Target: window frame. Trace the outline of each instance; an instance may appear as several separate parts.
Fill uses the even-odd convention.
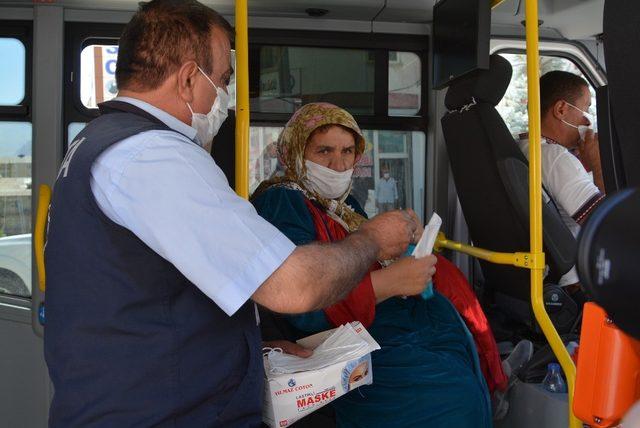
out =
[[[88,122],[99,116],[99,110],[87,108],[81,101],[80,92],[81,60],[80,54],[86,46],[94,44],[111,44],[118,45],[118,40],[126,24],[84,23],[65,23],[64,69],[64,82],[63,97],[64,101],[63,122],[63,152],[66,152],[68,144],[68,127],[71,122]]]
[[[2,24],[0,28],[0,37],[13,38],[18,39],[25,47],[25,89],[24,97],[20,104],[12,106],[0,106],[0,122],[23,122],[32,124],[32,133],[33,133],[32,102],[33,74],[33,22],[25,20],[0,20]],[[0,293],[0,304],[3,306],[11,306],[23,310],[27,310],[33,297],[33,286],[37,284],[32,282],[32,294],[29,296],[22,296]],[[32,207],[31,215],[33,220],[34,211]],[[33,177],[33,158],[32,156],[32,179]],[[33,138],[32,140],[32,150],[33,148]]]
[[[361,49],[374,51],[374,110],[372,115],[353,115],[363,129],[421,132],[425,135],[425,168],[429,151],[428,115],[429,95],[429,72],[430,68],[429,53],[430,39],[428,35],[412,35],[377,33],[359,33],[332,31],[315,31],[281,30],[249,28],[249,56],[256,47],[266,45],[328,48]],[[80,81],[72,76],[80,76],[80,54],[83,48],[90,44],[109,44],[117,41],[121,34],[125,24],[84,23],[70,23],[65,24],[64,108],[63,149],[66,153],[68,142],[68,127],[71,122],[87,122],[98,116],[98,109],[90,109],[83,105],[80,96]],[[417,55],[421,62],[421,104],[416,116],[389,116],[389,51],[411,52]],[[252,111],[250,126],[284,126],[290,117],[291,113],[265,113]],[[258,70],[250,69],[250,87],[259,81]],[[427,197],[421,202],[426,213]]]
[[[0,121],[27,121],[32,122],[32,111],[31,107],[32,101],[32,78],[33,46],[32,38],[33,36],[33,25],[32,21],[3,21],[0,30],[0,37],[5,38],[14,38],[19,40],[25,46],[25,94],[23,99],[18,105],[8,106],[0,106]]]
[[[607,84],[606,74],[602,69],[595,57],[582,45],[576,42],[564,41],[560,42],[556,40],[545,39],[541,39],[539,49],[540,56],[552,56],[564,58],[573,62],[587,79],[594,89]],[[510,53],[511,54],[526,54],[526,41],[522,38],[514,38],[492,37],[490,43],[490,54]]]
[[[423,131],[426,135],[428,124],[428,80],[429,62],[428,58],[429,40],[427,36],[372,33],[374,34],[360,33],[311,31],[257,29],[249,29],[250,56],[254,48],[267,45],[316,48],[357,49],[372,50],[375,56],[374,71],[374,113],[370,115],[353,115],[361,128],[373,128],[385,130]],[[389,51],[413,52],[421,59],[421,106],[416,116],[388,116],[388,95]],[[291,113],[267,113],[251,111],[251,125],[268,126],[275,123],[283,125],[290,119]],[[259,82],[259,75],[254,74],[260,70],[250,69],[250,92]],[[249,63],[253,63],[250,57]]]
[[[370,34],[362,33],[258,29],[249,29],[250,55],[254,47],[263,45],[357,49],[365,49],[373,51],[375,56],[374,111],[372,115],[353,114],[355,119],[362,129],[381,131],[396,131],[419,132],[424,134],[424,185],[428,177],[428,159],[430,148],[428,113],[430,83],[429,78],[430,65],[429,54],[430,40],[428,35],[409,35],[376,33]],[[421,104],[416,116],[389,116],[389,51],[410,52],[415,53],[421,61]],[[284,126],[291,116],[291,113],[266,113],[251,111],[251,126],[262,127]],[[422,211],[426,217],[428,201],[426,186],[421,199],[410,190],[414,197],[413,206],[421,205]],[[253,85],[259,85],[259,70],[250,67],[250,92]],[[412,151],[408,150],[405,158],[412,160]],[[249,65],[253,63],[250,56]],[[376,183],[379,177],[374,177]]]
[[[427,131],[428,123],[428,102],[429,40],[428,36],[389,34],[376,33],[372,34],[339,32],[253,29],[249,29],[250,49],[265,45],[359,49],[367,49],[375,52],[374,115],[355,115],[357,121],[364,128],[372,128],[389,130]],[[65,151],[69,122],[87,122],[98,116],[98,110],[88,108],[82,104],[80,97],[80,81],[73,76],[80,76],[80,51],[89,44],[110,44],[118,41],[125,24],[83,23],[67,23],[65,27],[64,108],[64,134],[63,138]],[[388,81],[389,51],[413,52],[421,59],[421,106],[416,116],[388,116]],[[286,113],[270,113],[252,112],[251,124],[261,126],[286,123],[291,114]],[[250,87],[256,80],[256,75],[250,75]]]
[[[575,50],[579,49],[583,55],[578,55],[559,49],[540,49],[539,57],[553,57],[563,59],[571,62],[583,75],[593,90],[595,91],[601,86],[602,76],[593,74],[592,69],[588,66],[595,67],[597,63],[593,57],[587,52],[583,52],[581,48],[573,43],[567,45]],[[526,49],[514,47],[501,47],[491,50],[491,54],[505,54],[526,55]],[[516,40],[510,39],[504,39],[508,42],[513,42]],[[554,45],[558,45],[558,42],[548,42]],[[507,126],[511,132],[512,130],[507,124]]]

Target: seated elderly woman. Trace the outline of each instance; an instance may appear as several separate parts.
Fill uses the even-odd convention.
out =
[[[431,275],[425,264],[433,266],[434,259],[418,261],[412,257],[405,257],[384,268],[377,263],[353,291],[340,302],[321,311],[287,317],[287,321],[303,336],[357,320],[363,323],[382,348],[372,354],[373,384],[363,387],[340,398],[333,403],[338,427],[490,427],[492,423],[489,397],[473,342],[468,331],[452,304],[436,291],[430,299],[400,296],[420,294]],[[350,195],[353,167],[364,150],[365,142],[357,123],[348,112],[331,104],[316,103],[306,105],[296,112],[285,127],[278,141],[278,153],[284,168],[284,175],[261,183],[252,198],[258,213],[277,227],[297,245],[318,241],[334,241],[342,239],[355,230],[366,220],[366,215],[355,198]]]

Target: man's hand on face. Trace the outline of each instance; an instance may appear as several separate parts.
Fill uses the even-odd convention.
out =
[[[598,138],[597,134],[591,130],[587,130],[584,141],[579,141],[578,145],[579,155],[580,160],[585,164],[592,170],[599,169],[600,165],[600,156]]]
[[[416,241],[421,236],[417,233],[420,223],[415,213],[411,209],[392,211],[378,215],[371,220],[365,223],[360,227],[359,232],[365,233],[373,239],[377,244],[379,249],[378,258],[380,260],[395,258],[403,254],[409,244]]]

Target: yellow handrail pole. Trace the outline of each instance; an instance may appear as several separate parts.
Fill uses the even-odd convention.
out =
[[[39,288],[43,292],[45,292],[45,279],[46,281],[44,258],[45,234],[49,207],[51,199],[51,188],[47,185],[41,185],[39,188],[39,193],[34,236],[34,246]]]
[[[526,0],[525,18],[526,28],[526,43],[528,94],[529,142],[529,197],[530,219],[530,253],[535,257],[540,257],[543,261],[542,228],[541,157],[541,118],[539,80],[539,63],[538,0]],[[545,309],[543,299],[543,282],[544,266],[537,266],[531,269],[531,299],[533,309],[536,319],[563,369],[568,382],[569,416],[569,428],[582,428],[582,423],[574,416],[572,411],[576,368],[552,323]]]
[[[235,139],[235,190],[238,195],[246,199],[249,195],[249,141],[250,137],[249,130],[250,119],[249,112],[249,84],[248,61],[248,11],[247,0],[235,0],[235,30],[236,34],[235,41],[236,63],[236,116]]]

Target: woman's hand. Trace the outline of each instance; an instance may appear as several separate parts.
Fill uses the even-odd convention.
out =
[[[411,256],[402,258],[388,267],[371,273],[371,279],[376,297],[377,303],[394,296],[407,296],[420,294],[424,290],[434,274],[435,275],[437,258],[433,255],[418,259]]]
[[[284,340],[279,340],[275,341],[264,341],[262,346],[270,348],[278,348],[282,349],[283,353],[288,354],[294,355],[299,357],[306,358],[312,355],[313,351],[311,349],[305,348],[300,345],[296,343]]]

